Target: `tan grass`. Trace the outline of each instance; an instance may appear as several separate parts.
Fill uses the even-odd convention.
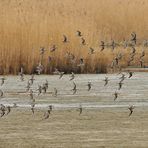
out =
[[[148,31],[148,21],[147,16],[148,4],[147,0],[136,0],[132,1],[128,0],[81,0],[30,0],[0,0],[0,73],[10,73],[17,74],[21,65],[25,66],[25,73],[31,73],[39,60],[39,48],[43,46],[47,49],[46,55],[44,57],[45,73],[51,73],[55,66],[68,72],[73,70],[71,66],[66,61],[64,57],[65,53],[69,50],[76,55],[78,59],[82,57],[85,59],[86,65],[83,72],[95,72],[97,67],[102,68],[101,72],[107,70],[105,69],[112,59],[113,53],[104,51],[103,53],[98,52],[100,40],[109,41],[112,39],[119,41],[123,40],[124,38],[129,39],[131,32],[135,31],[138,36],[138,40],[142,41],[144,39],[148,38],[147,29]],[[76,30],[81,30],[87,43],[88,44],[84,47],[80,45],[80,39],[76,35]],[[88,54],[88,49],[90,46],[95,48],[97,52],[95,56],[91,57]],[[52,54],[48,51],[52,44],[56,44],[58,46],[58,50]],[[63,46],[62,39],[63,34],[67,35],[70,42]],[[54,60],[49,66],[48,62],[48,56],[52,56]],[[79,71],[76,67],[76,71],[79,72]]]

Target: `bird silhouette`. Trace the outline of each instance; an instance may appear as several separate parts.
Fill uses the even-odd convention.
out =
[[[133,76],[133,72],[129,71],[128,74],[129,72],[129,77],[127,78],[131,78]]]
[[[118,90],[120,90],[122,87],[123,83],[121,81],[117,84],[119,84]]]
[[[118,97],[118,93],[116,91],[114,94],[114,102]]]
[[[92,86],[91,82],[88,82],[87,87],[88,85],[88,91],[90,91]]]
[[[74,79],[75,78],[75,74],[72,72],[70,76],[70,81]]]
[[[77,36],[79,37],[83,36],[82,35],[81,31],[77,30]]]
[[[105,44],[104,41],[101,41],[100,48],[101,46],[101,50],[102,52],[105,48]]]
[[[81,43],[82,45],[86,45],[85,39],[82,37],[81,39]]]
[[[67,37],[65,36],[67,35],[63,35],[63,43],[67,43],[68,41]]]
[[[73,84],[74,85],[72,90],[73,92],[74,95],[77,91],[77,87],[74,81]]]
[[[106,78],[102,81],[105,81],[104,87],[105,86],[107,85],[109,81],[108,77],[104,77]]]
[[[129,115],[130,116],[131,116],[135,107],[133,105],[128,108],[130,112]]]
[[[83,110],[82,107],[82,105],[80,105],[79,108],[79,115],[81,115]]]
[[[57,94],[58,92],[56,88],[54,88],[53,96],[56,97],[57,97]]]

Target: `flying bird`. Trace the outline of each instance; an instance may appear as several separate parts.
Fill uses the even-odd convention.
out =
[[[107,85],[109,81],[108,77],[104,77],[106,78],[102,81],[105,81],[104,87],[105,86]]]
[[[75,78],[75,74],[72,72],[70,76],[70,81],[74,79]]]
[[[22,66],[19,73],[20,77],[20,80],[23,81],[24,81],[24,70]]]
[[[87,87],[88,85],[88,90],[89,92],[92,86],[91,82],[88,82]]]
[[[80,105],[79,108],[79,115],[81,115],[83,110],[82,107],[82,105]]]
[[[56,88],[54,88],[53,96],[56,97],[57,97],[57,94],[58,92]]]
[[[68,41],[67,37],[65,36],[67,35],[63,35],[63,43],[67,43]]]
[[[6,79],[3,77],[1,79],[1,87],[3,85]]]
[[[141,69],[143,66],[144,60],[142,59],[139,60],[140,64]]]
[[[84,59],[82,58],[81,57],[79,61],[81,62],[77,65],[79,67],[84,66]]]
[[[95,51],[91,46],[89,49],[90,52],[88,53],[93,54],[95,53]]]
[[[81,39],[81,43],[82,45],[86,45],[85,39],[82,37]]]
[[[112,40],[111,45],[112,50],[114,50],[116,45],[114,40]]]
[[[42,86],[40,85],[38,85],[38,90],[37,88],[38,93],[38,97],[42,92]]]
[[[73,85],[74,85],[72,90],[73,92],[73,96],[77,91],[77,87],[75,83],[73,81]]]
[[[50,48],[50,52],[54,52],[57,48],[56,45],[54,45]]]
[[[79,37],[83,36],[82,35],[81,31],[77,30],[77,36]]]
[[[130,116],[131,116],[135,107],[133,105],[128,108],[130,112],[129,115]]]
[[[124,81],[126,77],[125,74],[122,73],[122,76],[118,79],[122,79],[119,81],[122,82]]]
[[[11,111],[11,107],[9,106],[6,107],[7,112],[6,115],[8,115]]]
[[[43,71],[44,69],[44,67],[41,63],[40,61],[37,67],[36,66],[36,71],[39,76]]]
[[[29,78],[30,84],[31,85],[32,85],[35,79],[34,78],[34,74],[32,74],[30,80]]]
[[[115,92],[114,95],[114,102],[118,97],[118,92]]]
[[[105,48],[105,44],[104,41],[101,41],[101,46],[100,44],[101,50],[102,52]]]
[[[141,55],[140,58],[143,58],[145,55],[145,51],[143,50]]]
[[[2,98],[4,94],[2,90],[0,88],[0,98]]]
[[[29,94],[31,100],[33,100],[33,92],[31,88]]]
[[[123,83],[121,81],[117,84],[119,84],[118,90],[120,90],[122,87]]]
[[[132,34],[131,32],[131,40],[135,45],[137,40],[136,34],[134,31]]]
[[[133,76],[133,72],[129,71],[128,74],[129,72],[129,77],[127,78],[131,78]]]
[[[43,47],[41,47],[40,50],[40,55],[43,55],[45,53],[46,49]]]

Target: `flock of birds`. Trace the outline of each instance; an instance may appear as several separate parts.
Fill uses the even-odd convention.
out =
[[[29,95],[31,103],[30,104],[30,109],[33,115],[35,112],[35,105],[37,104],[36,102],[36,98],[35,94],[37,94],[37,96],[40,96],[42,94],[46,94],[48,89],[48,86],[49,84],[47,80],[41,85],[38,84],[37,89],[34,91],[32,88],[32,84],[33,86],[35,80],[35,75],[32,74],[28,80],[27,83],[26,87],[23,89],[27,90],[24,92],[27,93]],[[133,72],[128,71],[128,76],[123,73],[121,73],[121,77],[119,77],[118,90],[114,92],[113,97],[114,95],[114,101],[116,101],[118,97],[119,94],[118,91],[123,88],[122,87],[123,83],[126,78],[130,79],[133,75]],[[13,106],[6,105],[2,104],[0,104],[0,108],[1,114],[0,116],[3,117],[4,115],[8,115],[11,111],[12,108],[20,107],[15,103],[13,103]],[[79,90],[77,87],[76,83],[74,81],[76,76],[73,72],[69,77],[69,81],[72,81],[73,85],[73,87],[71,90],[73,95],[75,95]],[[47,119],[49,118],[51,113],[53,109],[53,105],[49,105],[46,112],[44,114],[43,119]],[[25,81],[24,76],[24,75],[22,67],[21,70],[19,74],[20,80],[21,81]],[[62,79],[62,78],[64,75],[64,73],[57,70],[53,73],[59,75],[59,78],[57,79]],[[104,86],[105,88],[108,84],[110,80],[109,77],[105,77],[102,81],[103,82],[104,80]],[[56,88],[54,88],[52,94],[53,97],[57,97],[58,93],[58,89]],[[92,82],[88,82],[87,85],[87,91],[89,91],[91,90],[93,85]],[[80,104],[78,108],[79,115],[81,115],[83,111],[83,106]],[[134,106],[133,105],[128,108],[130,112],[129,115],[130,116],[132,115],[134,108]],[[3,76],[1,79],[1,86],[5,85],[5,80],[6,80]],[[4,97],[4,93],[1,88],[0,91],[0,98],[2,98]]]
[[[136,33],[133,32],[131,35],[131,39],[128,41],[124,40],[124,44],[123,44],[126,49],[126,47],[130,47],[132,48],[132,52],[130,53],[130,57],[127,63],[128,63],[128,67],[134,59],[135,53],[136,55],[136,51],[135,47],[137,43],[137,40]],[[31,87],[35,80],[34,76],[36,75],[32,74],[29,80],[27,81],[26,90],[27,94],[29,91],[30,100],[32,101],[31,106],[31,110],[33,114],[35,113],[35,109],[36,101],[35,99],[33,89],[32,91]],[[6,106],[2,104],[0,105],[1,117],[5,116],[3,115],[8,115],[13,107],[17,107],[17,104],[15,103],[14,102],[13,106]],[[41,48],[40,51],[41,59],[38,66],[36,67],[36,71],[38,75],[42,74],[44,67],[42,64],[43,56],[45,52],[45,48]],[[106,42],[102,41],[100,46],[102,52],[106,47],[110,46],[112,49],[113,50],[118,46],[119,46],[113,39],[110,45],[104,43]],[[48,82],[46,79],[46,82],[42,85],[38,85],[38,89],[37,90],[38,96],[42,93],[46,93],[48,88]],[[72,90],[74,96],[77,92],[78,91],[76,83],[73,80],[75,79],[75,73],[73,72],[72,71],[70,76],[69,81],[73,81],[73,87]],[[119,61],[122,57],[122,54],[118,54],[112,61],[111,66],[111,68],[113,68],[117,66],[119,66]],[[127,78],[124,73],[123,74],[121,70],[120,72],[121,76],[118,85],[118,90],[122,89],[122,86],[125,79]],[[44,115],[44,119],[48,119],[53,109],[53,105],[49,105],[47,110]],[[59,79],[60,79],[64,76],[65,72],[61,71],[56,68],[55,67],[55,71],[52,73],[59,75]],[[79,31],[77,31],[77,36],[81,38],[81,43],[82,45],[86,45],[86,42],[81,32]],[[24,78],[24,68],[22,67],[21,66],[19,74],[20,78],[21,81],[25,81]],[[142,68],[144,66],[143,62],[144,63],[143,57],[145,56],[145,52],[143,50],[139,61]],[[68,56],[70,60],[74,61],[75,59],[75,55],[69,52],[67,52],[67,56]],[[131,116],[135,107],[133,105],[128,108],[130,112],[129,115],[130,116]],[[105,77],[104,82],[104,87],[107,86],[109,81],[110,81],[108,77]],[[66,35],[63,35],[63,43],[65,43],[69,42],[69,41]],[[57,88],[54,88],[54,90],[52,94],[55,97],[57,97],[58,92]],[[79,115],[81,115],[83,111],[83,107],[81,104],[78,108],[79,112]],[[88,82],[87,87],[88,87],[87,91],[90,91],[92,87],[92,83],[90,82]],[[115,91],[114,96],[114,101],[116,101],[118,97],[118,91]],[[78,66],[84,66],[84,60],[82,57]],[[6,79],[3,76],[1,79],[1,86],[4,85]],[[53,52],[58,48],[54,44],[50,50],[52,52]],[[133,75],[133,72],[129,71],[128,74],[129,74],[128,78],[130,79]],[[0,89],[0,97],[1,99],[4,95],[4,92]],[[90,47],[90,54],[94,54],[95,50],[94,49]],[[148,41],[145,41],[144,44],[145,48],[146,47],[148,46]],[[50,56],[49,59],[50,60],[51,60]]]
[[[120,46],[121,46],[126,49],[126,48],[130,48],[131,49],[131,53],[129,53],[129,56],[127,62],[127,66],[133,65],[132,64],[133,60],[134,61],[136,53],[136,46],[142,45],[140,44],[142,43],[138,43],[137,36],[135,32],[133,32],[132,34],[131,32],[131,37],[129,40],[125,40],[125,39],[121,42],[119,43],[112,39],[111,42],[107,43],[104,42],[106,41],[101,41],[100,46],[99,44],[100,50],[100,52],[102,52],[107,48],[111,48],[113,52],[114,50],[114,49]],[[86,65],[85,60],[82,56],[79,60],[72,52],[68,51],[66,51],[65,57],[68,59],[70,63],[75,64],[82,69]],[[115,68],[121,70],[121,65],[119,65],[119,63],[122,59],[124,56],[124,54],[120,52],[114,57],[113,58],[109,67],[112,69]],[[43,57],[46,51],[46,50],[43,46],[42,48],[41,46],[40,51],[41,58],[36,68],[36,72],[39,74],[43,73],[44,72]],[[77,37],[79,37],[81,45],[87,47],[84,45],[88,45],[86,41],[81,32],[82,31],[77,30]],[[142,52],[138,60],[139,62],[140,67],[145,67],[144,62],[145,50],[142,50]],[[89,50],[88,53],[91,55],[95,54],[96,52],[95,48],[86,46],[90,49]],[[62,39],[63,44],[69,43],[70,42],[67,36],[65,35],[63,35],[63,41]],[[55,52],[58,48],[55,44],[49,49],[51,53]],[[144,40],[142,44],[144,48],[145,47],[148,47],[148,40]],[[48,59],[49,64],[52,60],[52,58],[50,55],[48,58]]]

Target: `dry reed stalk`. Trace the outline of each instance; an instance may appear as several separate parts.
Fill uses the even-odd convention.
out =
[[[0,26],[0,74],[17,74],[19,70],[20,66],[24,66],[26,73],[31,73],[37,65],[39,61],[39,51],[40,47],[45,47],[47,50],[45,54],[43,63],[45,67],[45,73],[51,73],[54,68],[57,67],[68,72],[74,70],[79,73],[79,68],[72,69],[77,66],[70,67],[71,64],[66,61],[65,54],[67,50],[74,54],[78,59],[83,57],[86,63],[86,65],[83,72],[87,72],[94,73],[99,68],[102,72],[106,72],[106,69],[109,64],[118,51],[116,49],[113,54],[107,49],[102,52],[99,52],[99,44],[100,40],[109,41],[114,38],[118,42],[124,39],[129,39],[129,36],[132,31],[136,32],[138,36],[138,40],[142,41],[144,39],[148,38],[147,29],[148,31],[148,23],[147,14],[148,4],[147,0],[135,0],[133,1],[127,0],[78,0],[17,0],[0,0],[0,19],[1,17]],[[76,30],[81,30],[84,37],[86,40],[87,44],[84,48],[80,43],[80,39],[76,35]],[[88,51],[89,47],[95,48],[97,52],[96,55],[89,56]],[[65,46],[62,42],[63,33],[68,36],[69,42]],[[54,44],[56,44],[58,48],[54,53],[50,53],[49,48]],[[127,57],[124,57],[122,62],[123,66],[126,66]],[[48,62],[48,56],[52,56],[53,60],[50,65]],[[146,56],[144,62],[148,62]],[[136,60],[133,64],[139,64]]]

